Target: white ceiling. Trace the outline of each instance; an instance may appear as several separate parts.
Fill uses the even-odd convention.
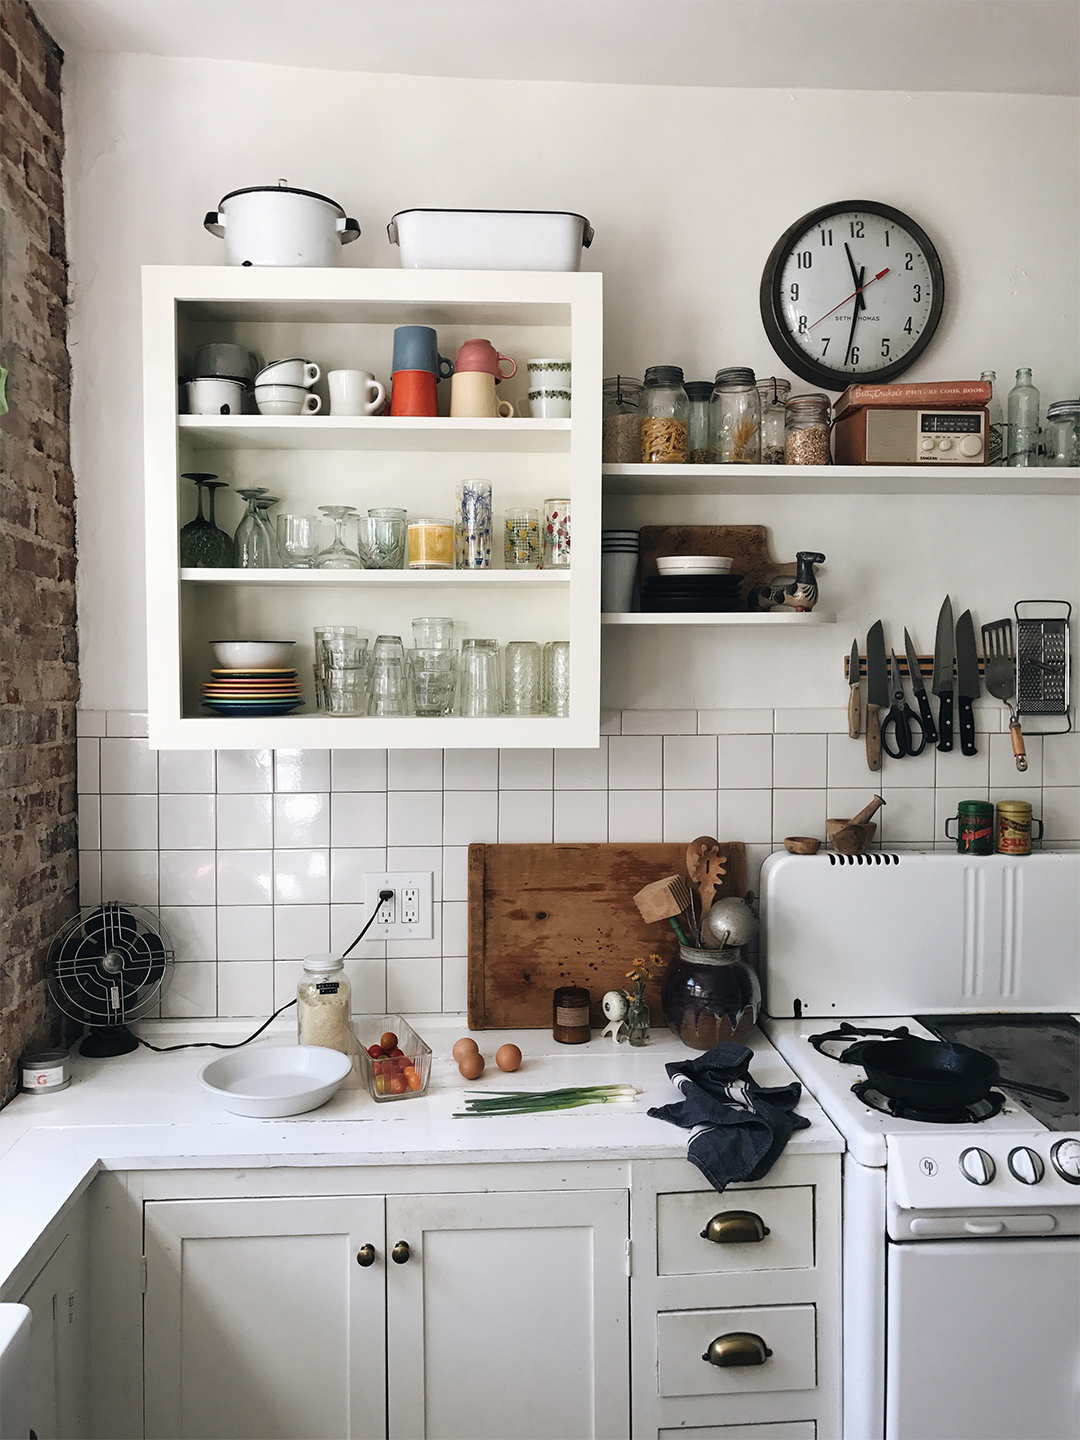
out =
[[[42,21],[64,49],[223,59],[328,69],[481,78],[763,88],[922,90],[1069,95],[1080,92],[1080,4],[1075,0],[301,0],[32,0]]]

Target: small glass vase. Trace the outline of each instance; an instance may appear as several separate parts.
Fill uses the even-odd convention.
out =
[[[629,1000],[629,1006],[626,1016],[626,1021],[628,1028],[628,1043],[634,1047],[641,1047],[650,1044],[650,1010],[644,999],[631,996]]]

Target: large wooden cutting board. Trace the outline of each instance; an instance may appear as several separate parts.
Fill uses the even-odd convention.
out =
[[[687,839],[684,843],[622,844],[471,844],[469,848],[468,971],[468,1021],[470,1029],[545,1028],[552,1024],[552,994],[557,985],[583,985],[592,993],[592,1025],[605,1024],[600,1005],[604,992],[628,986],[627,975],[635,959],[658,953],[664,962],[677,953],[677,938],[668,923],[645,924],[632,898],[648,882],[685,870]],[[717,896],[743,896],[746,891],[745,849],[741,842],[720,842],[720,853],[727,856],[727,871]],[[656,1023],[662,1018],[658,981],[651,982],[645,993]]]

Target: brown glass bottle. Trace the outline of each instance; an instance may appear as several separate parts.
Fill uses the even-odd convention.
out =
[[[591,1037],[589,1021],[590,993],[585,987],[565,986],[556,988],[553,995],[553,1038],[560,1043],[572,1044],[587,1043]]]

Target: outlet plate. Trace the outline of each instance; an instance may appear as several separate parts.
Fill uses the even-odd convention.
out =
[[[433,872],[414,872],[366,873],[364,897],[365,918],[371,915],[375,907],[379,905],[379,891],[387,888],[394,891],[394,899],[385,903],[384,910],[390,912],[390,922],[375,921],[364,939],[378,940],[431,939],[433,932]]]

